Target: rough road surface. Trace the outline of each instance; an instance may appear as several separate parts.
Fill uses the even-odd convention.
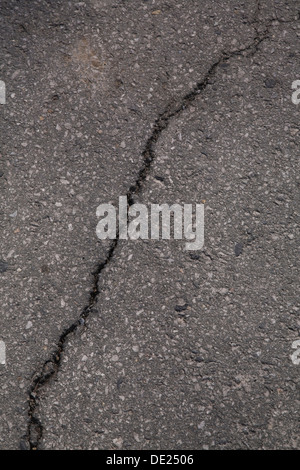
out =
[[[300,365],[293,344],[300,339],[299,298],[299,169],[300,106],[292,102],[292,83],[300,77],[300,0],[164,0],[87,0],[80,2],[60,0],[0,0],[0,79],[6,84],[6,103],[0,105],[1,134],[0,161],[1,229],[0,273],[1,283],[0,339],[2,360],[6,349],[5,365],[0,363],[0,449],[300,449],[299,411]],[[96,237],[97,205],[109,202],[116,204],[120,195],[127,195],[130,203],[203,203],[205,207],[205,245],[201,251],[186,251],[184,241],[127,240],[101,241]]]

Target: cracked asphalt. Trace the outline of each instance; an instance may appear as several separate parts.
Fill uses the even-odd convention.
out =
[[[6,344],[6,365],[0,364],[0,449],[122,449],[126,450],[245,449],[299,449],[299,414],[300,366],[291,360],[293,342],[300,339],[299,298],[299,105],[292,103],[292,83],[299,78],[300,47],[300,0],[184,0],[87,0],[80,2],[57,0],[0,0],[0,79],[6,84],[6,104],[0,104],[1,287],[0,341]],[[117,201],[120,195],[127,195],[130,203],[203,203],[205,207],[205,244],[202,251],[186,251],[182,240],[99,241],[96,234],[98,204]]]

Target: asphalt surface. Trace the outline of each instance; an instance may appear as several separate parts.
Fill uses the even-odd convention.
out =
[[[6,85],[6,104],[0,104],[1,134],[0,162],[1,230],[0,275],[1,279],[0,354],[0,449],[299,449],[299,414],[300,368],[293,344],[300,339],[299,298],[299,105],[292,102],[292,83],[300,77],[300,2],[292,0],[240,1],[87,0],[83,2],[0,0],[0,78]],[[96,234],[98,204],[115,203],[126,194],[139,203],[201,203],[205,205],[205,245],[201,251],[186,251],[184,240],[99,241]]]

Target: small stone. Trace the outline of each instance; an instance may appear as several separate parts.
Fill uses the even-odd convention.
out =
[[[195,356],[195,361],[199,363],[204,362],[204,359],[202,357],[198,356],[196,358]]]
[[[115,438],[117,439],[113,439],[113,443],[120,449],[122,447],[123,443],[123,439],[121,438]]]
[[[192,260],[200,260],[200,255],[194,253],[190,253],[189,255]]]
[[[175,307],[175,311],[178,312],[182,312],[186,310],[188,306],[188,304],[186,303],[183,305],[176,305]]]
[[[275,79],[269,78],[271,79],[267,79],[266,78],[265,83],[266,88],[274,88],[276,85],[277,81]]]
[[[2,260],[0,260],[0,273],[3,273],[7,271],[8,269],[8,263]]]
[[[28,321],[26,325],[26,329],[30,329],[33,325],[31,321]]]
[[[163,182],[165,178],[161,176],[157,175],[155,175],[155,179],[161,182]]]
[[[219,290],[220,294],[225,295],[227,292],[228,294],[228,289],[226,288],[222,288]]]

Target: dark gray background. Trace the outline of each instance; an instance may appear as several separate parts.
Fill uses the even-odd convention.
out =
[[[0,339],[7,344],[7,365],[0,367],[0,449],[85,449],[299,449],[299,367],[291,362],[292,344],[300,334],[298,291],[299,287],[299,109],[291,100],[293,80],[299,79],[300,2],[292,0],[257,1],[87,0],[83,2],[1,0],[1,46],[0,79],[6,82],[8,102],[0,107],[1,125],[0,189],[1,193],[1,300]],[[155,158],[135,200],[145,203],[205,202],[205,246],[203,252],[186,252],[182,241],[120,241],[99,277],[99,293],[85,322],[66,337],[59,364],[52,362],[65,330],[76,323],[91,301],[90,292],[95,286],[93,273],[108,257],[109,245],[96,239],[96,208],[100,203],[117,202],[137,180],[144,159],[143,152],[161,114],[167,117],[167,129],[160,128],[153,149]],[[184,98],[202,84],[192,102]]]

